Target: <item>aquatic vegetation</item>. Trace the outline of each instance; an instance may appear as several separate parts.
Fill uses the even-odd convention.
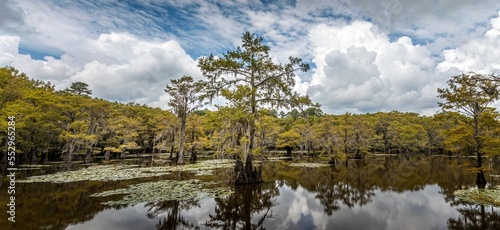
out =
[[[211,175],[213,169],[233,167],[234,161],[228,160],[210,160],[198,162],[200,163],[174,166],[144,167],[140,167],[137,165],[113,164],[103,165],[95,165],[73,171],[59,172],[54,174],[50,174],[30,177],[24,180],[20,180],[16,182],[23,183],[43,182],[62,183],[80,181],[114,181],[167,175],[177,171],[191,171],[195,173],[195,175]]]
[[[132,165],[98,165],[96,166],[92,166],[73,171],[58,172],[58,173],[30,177],[24,180],[19,180],[18,183],[48,182],[57,183],[62,183],[80,181],[110,181],[123,180],[147,177],[165,175],[170,173],[166,172],[145,172],[136,166]]]
[[[151,202],[175,200],[186,200],[195,199],[197,200],[209,197],[214,198],[226,197],[234,192],[230,187],[213,187],[219,183],[213,182],[205,182],[195,179],[190,180],[177,181],[167,180],[155,182],[150,182],[131,185],[127,188],[114,190],[93,194],[89,197],[105,197],[113,195],[126,194],[123,198],[117,201],[108,201],[100,204],[111,206],[116,205],[134,205],[145,202]],[[215,188],[207,188],[208,185]]]
[[[293,159],[293,157],[268,157],[267,160],[270,161],[277,161],[288,160]]]
[[[453,193],[458,199],[468,202],[481,205],[490,205],[500,207],[500,186],[497,187],[493,189],[476,189],[462,190],[458,190]]]
[[[47,165],[31,164],[24,164],[22,165],[18,165],[17,169],[18,167],[18,169],[21,168],[36,168],[51,167],[51,165]]]
[[[319,163],[291,163],[290,166],[297,167],[307,167],[311,168],[324,167],[330,166],[329,164]]]

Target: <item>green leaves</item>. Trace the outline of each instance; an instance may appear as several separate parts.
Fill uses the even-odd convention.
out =
[[[85,95],[89,96],[92,94],[92,90],[91,90],[87,87],[90,86],[86,83],[82,82],[73,82],[69,88],[65,89],[65,93],[66,92],[77,95]]]
[[[181,122],[180,133],[179,152],[179,156],[178,163],[183,165],[184,161],[184,155],[183,155],[186,131],[186,122],[188,114],[201,107],[202,98],[200,94],[205,87],[206,83],[202,81],[194,82],[193,78],[189,76],[184,76],[179,79],[172,79],[171,84],[166,86],[165,92],[170,94],[171,98],[168,105],[172,107],[174,111],[177,115]]]
[[[263,38],[251,33],[247,32],[242,35],[242,47],[238,47],[233,51],[229,51],[221,57],[216,57],[212,55],[198,59],[198,66],[201,70],[202,74],[207,78],[207,83],[204,97],[211,100],[215,97],[222,96],[228,100],[231,106],[247,113],[249,117],[240,121],[242,127],[232,126],[239,128],[237,140],[232,142],[240,144],[243,148],[246,158],[254,150],[254,140],[256,132],[256,123],[258,119],[258,111],[265,106],[289,108],[292,104],[292,99],[299,97],[292,92],[295,81],[295,70],[307,71],[309,68],[308,64],[302,62],[301,58],[293,57],[289,57],[289,63],[285,64],[280,64],[274,63],[269,55],[270,48],[263,43]],[[245,133],[245,137],[239,136],[241,133],[241,128],[246,128]]]
[[[481,157],[484,153],[485,144],[488,143],[487,146],[496,146],[495,141],[490,141],[488,135],[489,127],[498,127],[498,121],[483,115],[495,113],[494,109],[488,107],[489,104],[499,99],[498,89],[500,82],[500,78],[494,74],[489,75],[477,74],[471,72],[452,77],[447,83],[448,87],[438,89],[439,97],[446,100],[438,105],[445,111],[454,111],[463,115],[468,118],[448,130],[449,138],[445,142],[447,147],[456,151],[462,150],[466,150],[477,155],[478,159],[478,167],[481,167]]]
[[[295,75],[294,72],[298,70],[305,72],[309,70],[309,65],[302,62],[301,58],[293,57],[288,58],[290,62],[284,65],[274,63],[269,55],[270,48],[263,44],[263,38],[247,32],[242,35],[243,47],[238,47],[233,51],[229,51],[221,57],[216,57],[213,55],[199,59],[198,66],[201,70],[203,74],[208,80],[206,91],[206,96],[210,98],[217,96],[222,96],[229,100],[233,100],[233,98],[236,94],[231,94],[223,90],[240,91],[240,95],[244,87],[249,89],[247,100],[249,106],[257,106],[263,104],[269,104],[280,107],[288,107],[290,98],[293,94],[292,89],[295,83],[294,79]]]
[[[498,86],[500,79],[494,75],[485,75],[473,73],[464,73],[460,75],[452,77],[447,83],[448,87],[446,88],[439,88],[437,91],[440,98],[445,99],[445,102],[438,103],[439,106],[443,108],[444,111],[455,111],[470,117],[478,117],[490,103],[499,99]]]

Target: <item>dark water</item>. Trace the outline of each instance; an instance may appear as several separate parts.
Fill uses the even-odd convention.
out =
[[[5,211],[1,212],[0,229],[103,229],[107,230],[140,229],[500,229],[500,211],[493,207],[468,204],[453,198],[454,190],[475,187],[475,175],[463,167],[467,160],[458,161],[454,158],[413,156],[409,157],[398,156],[388,157],[379,156],[359,161],[350,161],[348,165],[316,168],[291,167],[288,162],[265,162],[264,167],[264,183],[260,185],[236,187],[234,194],[225,198],[196,200],[143,203],[134,206],[110,207],[99,204],[112,199],[116,200],[121,197],[88,198],[93,193],[125,187],[132,184],[163,179],[187,179],[192,175],[184,173],[152,178],[113,182],[78,182],[62,184],[42,183],[25,184],[17,183],[16,188],[16,224],[8,223]],[[207,180],[228,180],[228,170],[218,170],[214,176],[201,178]],[[2,205],[7,203],[6,183],[5,177],[0,188]],[[497,172],[487,172],[488,187],[500,184],[500,180],[489,175]],[[492,163],[491,168],[499,171],[499,167]]]

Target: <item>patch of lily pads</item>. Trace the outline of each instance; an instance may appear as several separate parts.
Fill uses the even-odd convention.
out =
[[[93,194],[89,197],[105,197],[114,195],[125,194],[124,197],[117,201],[108,201],[100,204],[111,206],[118,205],[135,205],[140,203],[176,200],[180,201],[193,199],[198,200],[205,198],[221,198],[230,195],[235,192],[229,187],[214,187],[218,183],[214,182],[205,182],[195,179],[178,181],[167,180],[155,182],[150,182],[131,185],[127,188],[114,190]],[[208,185],[215,188],[207,188]]]
[[[330,164],[318,163],[306,163],[302,162],[304,163],[291,163],[290,166],[297,167],[305,167],[314,168],[325,167],[330,166]]]
[[[491,189],[478,189],[458,190],[453,193],[455,197],[461,200],[472,203],[480,205],[490,205],[498,207],[500,207],[500,186],[495,187],[497,188]]]
[[[198,162],[200,163],[174,166],[144,167],[140,167],[136,165],[117,164],[101,165],[93,165],[88,167],[73,171],[60,172],[53,174],[42,175],[30,177],[26,179],[17,181],[17,182],[22,183],[47,182],[56,183],[63,183],[81,181],[113,181],[134,179],[167,175],[179,171],[190,171],[195,173],[195,176],[206,175],[212,175],[213,169],[224,168],[228,168],[233,167],[235,161],[227,160],[210,160]]]
[[[288,160],[293,159],[293,157],[268,157],[267,160],[270,161],[277,161]]]

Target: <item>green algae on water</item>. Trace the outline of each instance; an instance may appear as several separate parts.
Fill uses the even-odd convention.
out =
[[[498,207],[500,207],[500,187],[497,187],[493,189],[474,189],[462,190],[458,190],[453,193],[455,197],[456,197],[461,200],[472,203],[480,205],[490,205]]]
[[[312,168],[325,167],[330,166],[330,164],[314,163],[291,163],[290,166],[297,167],[307,167]]]
[[[100,165],[94,165],[74,171],[68,171],[45,175],[33,176],[23,180],[15,181],[21,183],[49,182],[54,183],[63,183],[81,181],[113,181],[134,179],[167,175],[171,174],[173,172],[183,172],[187,171],[195,173],[195,176],[204,175],[210,175],[213,173],[213,169],[233,167],[235,161],[227,160],[209,160],[207,161],[200,161],[199,163],[174,166],[142,167],[137,166],[139,165],[114,164]]]
[[[167,201],[174,200],[180,201],[193,199],[198,200],[209,197],[214,198],[219,198],[227,196],[235,192],[229,187],[213,187],[219,183],[213,182],[205,182],[195,179],[189,180],[177,181],[167,180],[155,182],[150,182],[131,185],[127,188],[114,190],[93,194],[89,197],[104,197],[121,194],[125,194],[124,197],[117,201],[108,201],[100,204],[111,206],[118,205],[135,205],[140,203],[149,202]],[[209,186],[215,188],[206,188]]]

